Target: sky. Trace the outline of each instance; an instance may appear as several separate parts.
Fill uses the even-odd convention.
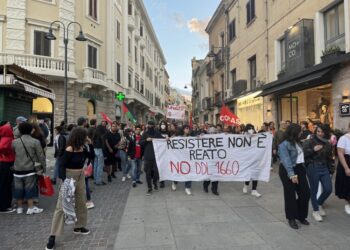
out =
[[[170,77],[170,86],[184,89],[185,83],[190,86],[192,73],[191,64],[191,60],[194,56],[198,59],[203,59],[208,52],[208,37],[205,31],[206,26],[219,4],[221,0],[143,0],[160,44],[167,62],[166,68]]]

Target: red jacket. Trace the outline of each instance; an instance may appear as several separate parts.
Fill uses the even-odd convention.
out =
[[[10,125],[4,125],[0,127],[0,162],[14,162],[15,160],[15,153],[13,149],[12,148],[12,142],[14,139],[13,131]]]

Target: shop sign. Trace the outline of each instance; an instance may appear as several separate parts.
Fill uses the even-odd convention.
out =
[[[103,101],[103,97],[102,96],[95,93],[93,93],[86,91],[79,91],[79,97],[95,100],[99,101]]]
[[[263,101],[262,97],[257,97],[259,98],[246,98],[238,99],[238,107],[239,109],[253,106],[260,105],[264,102]]]
[[[339,104],[340,112],[340,116],[350,116],[350,103],[341,103]]]
[[[298,38],[294,40],[289,42],[288,45],[288,56],[289,60],[292,60],[301,55],[300,38],[299,36]]]

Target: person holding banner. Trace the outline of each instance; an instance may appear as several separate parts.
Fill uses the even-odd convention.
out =
[[[261,195],[257,190],[258,181],[256,180],[252,180],[252,188],[251,195],[257,197],[257,198],[261,197]],[[253,125],[251,124],[247,124],[245,127],[245,133],[243,134],[250,135],[256,134],[256,132]],[[243,188],[243,193],[246,194],[248,193],[248,190],[250,181],[246,181]]]
[[[151,195],[153,190],[152,185],[152,181],[153,183],[154,188],[157,192],[158,188],[158,187],[157,183],[159,179],[159,174],[155,158],[154,148],[153,145],[152,140],[156,138],[164,138],[160,133],[159,131],[155,129],[155,125],[154,121],[150,120],[149,122],[148,120],[148,127],[147,131],[144,132],[141,138],[140,143],[141,147],[143,147],[144,157],[144,170],[146,173],[146,177],[148,189],[146,195]]]
[[[161,121],[159,125],[159,131],[164,138],[169,137],[170,137],[170,133],[168,129],[168,126],[166,121]],[[164,188],[165,187],[165,183],[166,182],[162,181],[160,183],[160,188]]]
[[[208,193],[209,191],[209,187],[210,183],[212,183],[211,190],[213,194],[218,196],[219,195],[218,190],[218,181],[212,181],[208,180],[203,182],[203,189],[205,193]],[[214,134],[216,133],[216,129],[215,127],[211,127],[208,132],[208,134]]]
[[[297,219],[304,225],[310,225],[307,220],[308,212],[308,206],[310,198],[310,190],[306,175],[306,170],[304,164],[304,154],[302,146],[300,144],[299,138],[301,131],[301,127],[297,124],[290,124],[287,128],[278,147],[278,154],[281,162],[279,168],[279,175],[283,185],[284,191],[285,209],[286,217],[291,228],[298,229],[299,227],[296,221]]]
[[[190,129],[189,125],[184,125],[182,130],[181,133],[183,137],[186,137],[191,136]],[[187,195],[191,195],[192,194],[191,192],[191,188],[192,182],[190,181],[186,181],[185,184],[185,192]],[[176,191],[177,187],[176,188],[177,182],[174,181],[172,185],[172,190],[175,191]]]

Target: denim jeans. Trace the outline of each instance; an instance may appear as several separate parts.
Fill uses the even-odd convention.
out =
[[[91,196],[89,186],[89,177],[85,177],[85,181],[86,195],[86,200],[89,201],[91,200]]]
[[[118,156],[120,157],[121,161],[121,166],[124,178],[129,172],[131,167],[131,166],[132,165],[128,164],[128,158],[127,153],[123,150],[118,150]]]
[[[133,182],[136,182],[140,180],[141,168],[142,160],[140,159],[134,159],[130,160],[128,164],[132,165],[131,166],[131,169]]]
[[[59,175],[59,158],[56,158],[56,161],[54,167],[54,171],[53,180],[56,180]]]
[[[96,184],[101,184],[102,182],[103,169],[104,163],[104,158],[102,148],[95,148],[94,150],[95,154],[95,158],[93,166],[94,166],[94,180]]]
[[[192,181],[186,181],[185,184],[185,188],[191,188],[192,184]],[[173,182],[176,184],[179,182],[175,181]]]
[[[331,195],[332,191],[332,183],[330,175],[329,170],[326,164],[314,163],[310,163],[312,164],[308,164],[306,171],[307,171],[307,175],[310,185],[311,201],[313,208],[314,211],[319,211],[319,205],[323,205],[323,204],[327,198]],[[323,189],[323,190],[322,194],[317,199],[317,195],[319,184],[320,181]]]

